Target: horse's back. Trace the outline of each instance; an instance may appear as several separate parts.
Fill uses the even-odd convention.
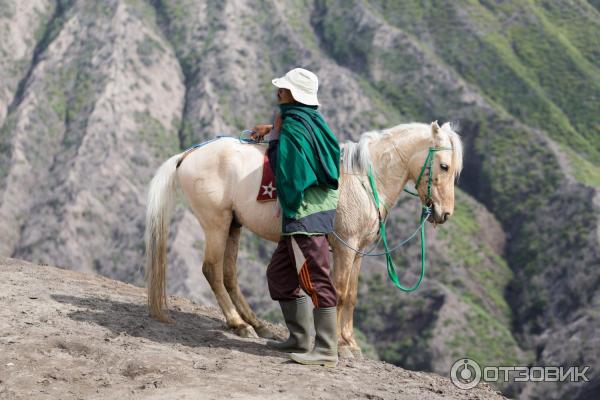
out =
[[[237,185],[253,170],[260,168],[264,150],[255,145],[244,144],[233,138],[221,138],[194,150],[184,159],[177,171],[178,182],[193,208],[196,206],[209,207],[215,210],[230,207]]]
[[[280,224],[275,202],[261,203],[256,200],[261,181],[266,146],[243,143],[234,138],[223,138],[207,144],[195,150],[186,157],[179,167],[178,174],[179,183],[194,213],[205,229],[222,218],[226,218],[233,214],[238,222],[257,234],[270,240],[277,240],[280,228]]]

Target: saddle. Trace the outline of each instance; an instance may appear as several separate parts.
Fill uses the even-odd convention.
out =
[[[260,202],[264,202],[273,201],[277,199],[276,187],[274,170],[276,163],[276,151],[277,147],[275,142],[273,140],[269,145],[268,149],[265,153],[263,161],[262,177],[256,200]]]

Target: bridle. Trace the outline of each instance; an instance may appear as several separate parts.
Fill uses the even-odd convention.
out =
[[[433,181],[432,172],[432,167],[436,151],[453,151],[453,147],[438,147],[434,146],[428,148],[428,153],[426,158],[422,166],[419,174],[415,182],[414,188],[416,192],[413,192],[405,188],[403,190],[407,193],[413,196],[419,197],[418,190],[422,178],[426,170],[428,173],[428,177],[426,197],[425,196],[424,207],[429,208],[429,215],[431,212],[431,207],[433,204],[433,200],[431,194],[431,190]],[[392,146],[400,158],[402,157],[396,146],[392,140]]]
[[[417,192],[413,192],[406,189],[404,191],[414,196],[418,197],[418,188],[420,184],[426,170],[428,174],[427,189],[426,196],[424,200],[424,207],[431,209],[433,202],[431,191],[433,182],[432,167],[436,151],[451,151],[454,149],[450,147],[429,147],[427,156],[416,180],[414,188]]]

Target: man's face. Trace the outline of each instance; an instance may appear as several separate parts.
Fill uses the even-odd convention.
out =
[[[290,90],[288,89],[278,88],[277,93],[278,104],[284,104],[291,103],[295,101],[292,95]]]

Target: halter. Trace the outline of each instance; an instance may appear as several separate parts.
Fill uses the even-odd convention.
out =
[[[414,196],[418,196],[418,188],[425,171],[428,170],[427,194],[425,200],[425,207],[429,207],[429,204],[432,204],[431,190],[433,179],[431,172],[431,170],[434,158],[435,152],[442,151],[451,151],[454,149],[450,147],[429,147],[427,156],[421,169],[417,179],[414,186],[417,193],[411,191],[407,189],[404,189],[405,192]]]

